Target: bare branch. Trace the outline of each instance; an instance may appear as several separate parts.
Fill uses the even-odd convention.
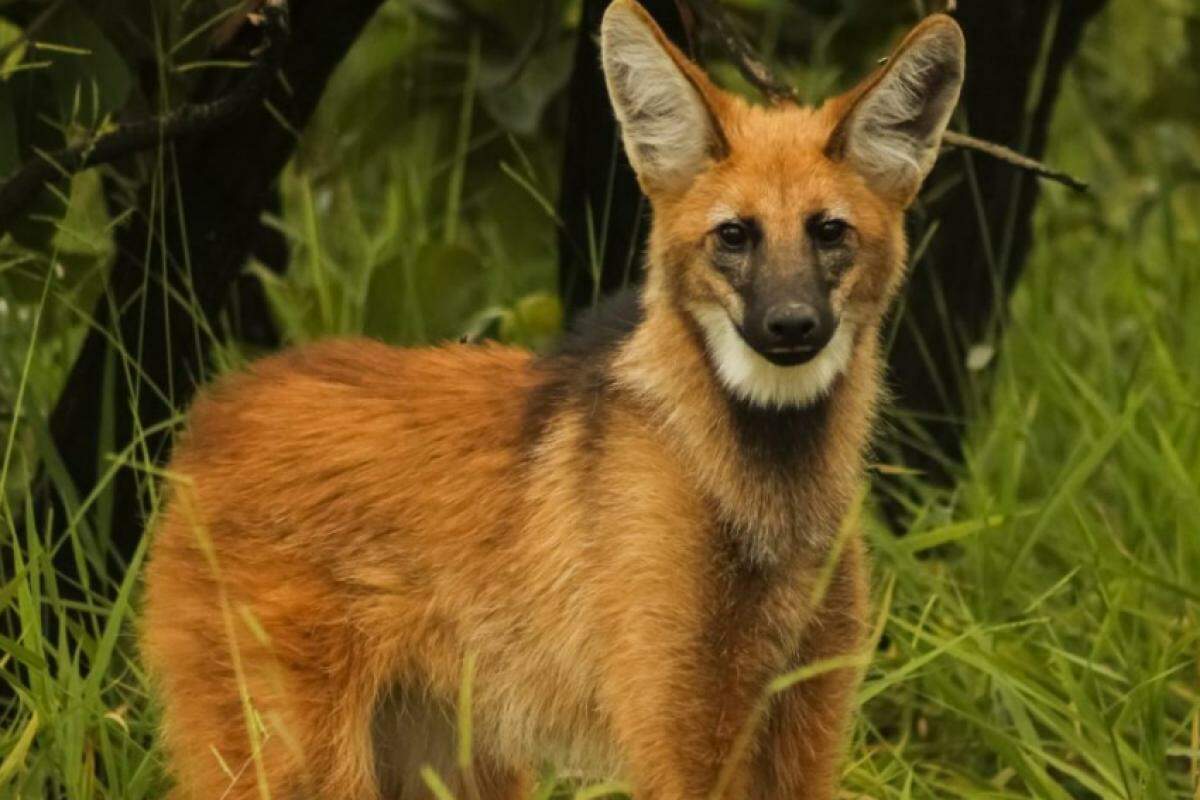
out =
[[[757,56],[753,48],[732,22],[725,10],[712,0],[681,0],[684,4],[690,7],[691,16],[698,22],[698,27],[702,30],[707,28],[721,43],[723,47],[734,61],[735,65],[746,80],[772,102],[798,101],[798,95],[794,88],[778,78]]]
[[[1061,183],[1078,192],[1087,192],[1090,187],[1087,183],[1067,173],[1053,169],[1038,161],[1002,145],[961,133],[947,130],[942,137],[944,147],[972,150],[989,156],[1035,174],[1039,177]]]
[[[798,95],[794,89],[776,76],[756,55],[752,47],[733,24],[725,10],[715,0],[676,0],[682,7],[686,7],[694,24],[700,29],[709,31],[722,45],[744,78],[771,102],[798,101]],[[974,151],[999,160],[1048,180],[1059,182],[1078,192],[1088,191],[1087,183],[1064,172],[1053,169],[1038,161],[999,144],[948,130],[943,137],[944,146]],[[954,0],[946,0],[945,9],[954,10]]]
[[[288,6],[286,0],[265,0],[258,17],[247,17],[261,26],[263,39],[256,62],[250,73],[228,94],[210,102],[184,105],[169,113],[120,124],[113,129],[100,132],[84,141],[49,153],[41,153],[21,166],[0,185],[0,231],[4,230],[32,201],[46,184],[90,167],[109,162],[181,137],[206,132],[224,124],[260,100],[271,83],[282,61],[289,30]]]

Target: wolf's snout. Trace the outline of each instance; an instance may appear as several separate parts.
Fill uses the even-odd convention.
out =
[[[812,355],[825,346],[832,337],[836,325],[831,313],[825,312],[808,302],[786,302],[771,306],[764,315],[763,322],[766,350],[783,354]]]

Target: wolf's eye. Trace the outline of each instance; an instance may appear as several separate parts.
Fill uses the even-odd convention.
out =
[[[753,237],[748,226],[741,222],[726,222],[717,227],[716,234],[721,245],[726,249],[732,251],[742,251],[748,247]]]
[[[844,239],[849,226],[843,219],[823,219],[815,222],[811,227],[810,232],[814,240],[821,246],[830,247],[840,244]]]

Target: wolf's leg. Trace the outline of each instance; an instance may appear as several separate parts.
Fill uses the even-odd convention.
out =
[[[160,691],[163,707],[163,733],[179,800],[251,800],[266,796],[376,800],[369,725],[380,667],[347,620],[347,603],[319,572],[301,563],[251,554],[227,554],[220,570],[211,569],[192,545],[190,531],[167,529],[148,570],[146,613],[143,622],[143,651]]]
[[[840,666],[834,660],[863,654],[867,600],[866,580],[861,565],[863,554],[856,540],[844,555],[835,579],[831,584],[818,615],[803,638],[801,648],[805,665],[817,667],[816,675],[789,688],[774,699],[766,723],[753,781],[755,788],[751,796],[765,800],[828,800],[834,796],[854,707],[854,696],[861,677],[861,666]],[[828,670],[819,669],[823,662],[831,664]]]

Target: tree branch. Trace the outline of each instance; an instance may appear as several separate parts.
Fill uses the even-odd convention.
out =
[[[776,77],[772,71],[759,60],[753,48],[732,22],[726,10],[712,0],[676,0],[680,4],[687,7],[689,12],[683,16],[690,22],[697,25],[701,32],[707,30],[720,42],[744,78],[771,102],[799,101],[799,96],[795,89]]]
[[[734,25],[725,9],[712,0],[675,0],[679,5],[686,8],[685,19],[710,33],[719,41],[745,79],[771,102],[798,101],[798,95],[794,88],[782,81],[758,58],[750,44]],[[1078,192],[1088,191],[1087,183],[1064,172],[1053,169],[1038,161],[1000,144],[948,130],[943,137],[944,146],[974,151],[1004,162],[1042,178],[1063,184]],[[954,1],[950,0],[946,3],[947,10],[954,10]]]
[[[1038,161],[1002,145],[958,132],[947,130],[943,136],[943,147],[973,150],[1032,173],[1042,178],[1060,183],[1078,192],[1087,192],[1090,187],[1087,183],[1069,174],[1052,168]]]
[[[128,122],[78,143],[50,153],[39,152],[37,156],[21,166],[0,185],[0,233],[24,211],[46,184],[90,167],[109,162],[183,136],[201,134],[218,127],[246,110],[263,97],[282,61],[289,33],[289,12],[286,0],[266,0],[259,14],[246,18],[261,25],[263,40],[258,58],[250,74],[226,95],[210,102],[187,104],[167,114]]]

